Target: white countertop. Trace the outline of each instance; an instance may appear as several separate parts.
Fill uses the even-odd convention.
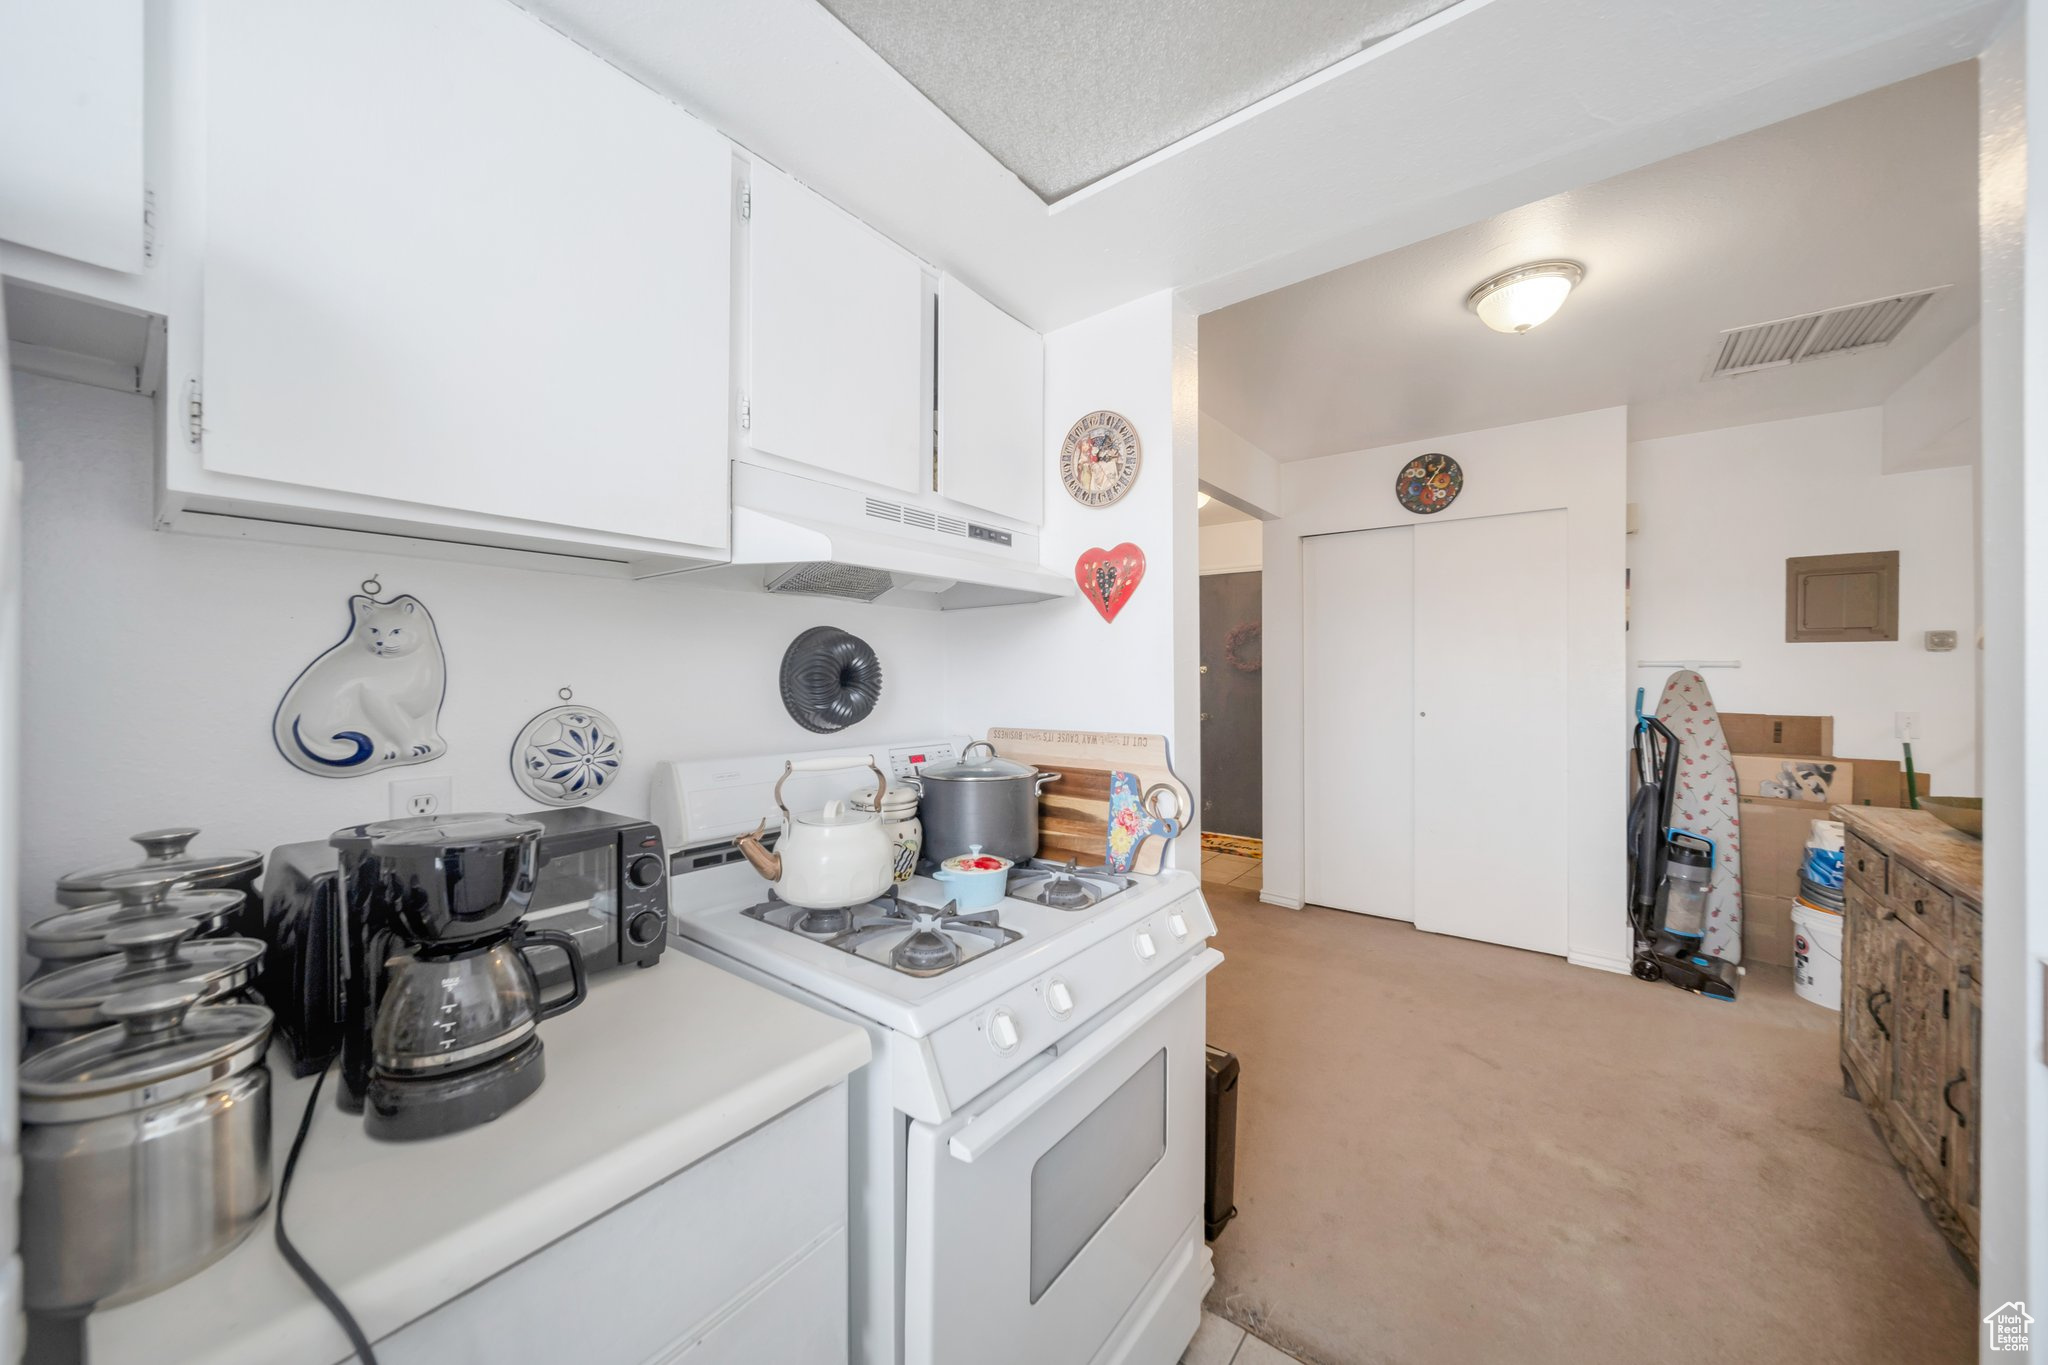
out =
[[[407,1144],[375,1141],[333,1102],[339,1076],[329,1076],[301,1159],[286,1215],[294,1243],[376,1341],[838,1081],[869,1060],[867,1033],[672,950],[654,967],[595,976],[585,1004],[540,1026],[546,1050],[546,1080],[533,1096],[493,1123],[448,1137]],[[266,1365],[339,1361],[350,1354],[345,1335],[280,1257],[270,1216],[231,1254],[190,1279],[134,1304],[93,1314],[86,1322],[91,1365]],[[274,1179],[279,1178],[313,1079],[292,1080],[279,1057],[273,1064]]]

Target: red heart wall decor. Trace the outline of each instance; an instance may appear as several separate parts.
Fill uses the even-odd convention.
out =
[[[1109,550],[1092,548],[1083,552],[1076,563],[1075,577],[1083,595],[1107,621],[1113,621],[1142,580],[1145,572],[1145,555],[1135,544],[1125,542]]]

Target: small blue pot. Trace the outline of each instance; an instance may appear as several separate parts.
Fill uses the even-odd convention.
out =
[[[969,913],[997,906],[1004,897],[1011,863],[1008,859],[989,859],[1001,865],[994,868],[978,869],[963,865],[982,860],[980,845],[971,845],[969,854],[946,860],[932,876],[942,885],[960,913]]]

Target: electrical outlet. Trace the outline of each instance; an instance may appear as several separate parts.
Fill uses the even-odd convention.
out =
[[[1911,742],[1919,740],[1919,713],[1902,711],[1895,713],[1895,737],[1902,741]]]
[[[390,785],[390,815],[395,818],[444,814],[452,809],[452,777],[394,780]]]

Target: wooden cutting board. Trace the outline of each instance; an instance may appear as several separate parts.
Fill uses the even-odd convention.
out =
[[[1040,857],[1062,861],[1072,857],[1080,866],[1099,866],[1105,862],[1112,773],[1123,770],[1137,776],[1140,792],[1150,792],[1156,784],[1168,786],[1178,804],[1171,812],[1159,801],[1159,809],[1186,823],[1193,809],[1192,796],[1168,765],[1166,736],[1155,734],[1058,730],[1000,727],[989,730],[986,737],[1000,756],[1061,774],[1061,779],[1045,786],[1040,799]],[[1140,847],[1133,871],[1147,875],[1160,872],[1168,840],[1151,838]]]

